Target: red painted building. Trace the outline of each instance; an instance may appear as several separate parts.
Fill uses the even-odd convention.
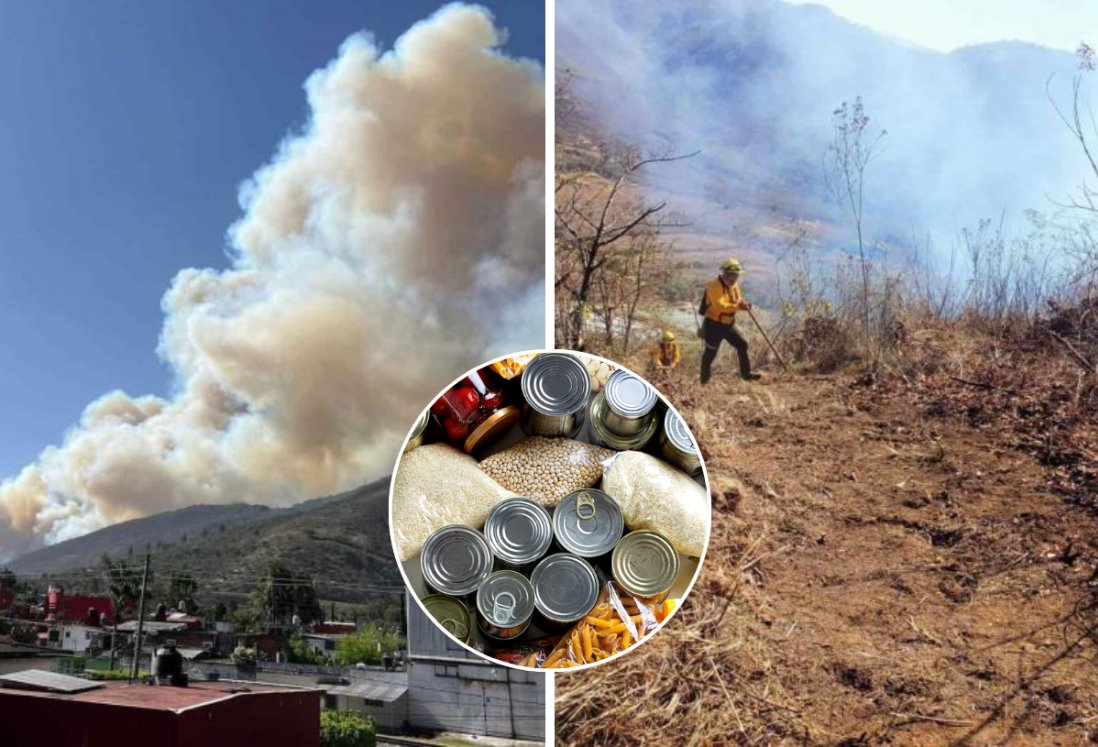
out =
[[[100,596],[66,595],[61,587],[51,585],[48,589],[45,610],[46,619],[51,618],[57,622],[78,622],[88,625],[96,626],[100,624],[100,616],[104,615],[103,621],[108,624],[113,620],[114,608],[110,597]]]
[[[248,682],[221,681],[192,683],[188,688],[108,682],[96,689],[72,694],[0,687],[0,745],[7,747],[148,747],[237,747],[241,745],[319,747],[319,719],[322,691]]]

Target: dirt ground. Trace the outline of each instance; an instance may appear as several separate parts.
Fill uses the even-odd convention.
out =
[[[700,433],[713,488],[714,524],[709,550],[693,593],[667,628],[623,661],[557,679],[558,744],[577,744],[1063,745],[1098,742],[1098,574],[1098,515],[1064,499],[1036,457],[1014,447],[1002,430],[931,408],[917,397],[876,397],[843,376],[769,375],[761,385],[734,380],[724,350],[719,371],[705,390],[695,384],[693,366],[658,384]]]

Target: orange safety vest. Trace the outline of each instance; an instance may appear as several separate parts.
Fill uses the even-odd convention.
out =
[[[651,351],[653,363],[658,366],[667,367],[674,367],[681,361],[681,350],[677,342],[672,342],[666,343],[660,342],[654,345]]]
[[[721,324],[733,324],[735,314],[743,300],[742,291],[737,282],[730,285],[726,284],[720,277],[707,284],[703,301],[705,318],[709,319]]]

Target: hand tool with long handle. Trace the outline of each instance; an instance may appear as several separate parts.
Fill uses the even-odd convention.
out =
[[[788,366],[773,344],[751,309],[746,309],[748,314],[756,326],[766,342],[783,367],[786,372],[790,371]]]

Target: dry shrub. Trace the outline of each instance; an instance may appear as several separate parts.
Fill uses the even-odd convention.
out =
[[[860,379],[855,386],[854,398],[904,398],[928,416],[963,419],[976,428],[1002,430],[1004,442],[1035,456],[1043,466],[1049,467],[1053,485],[1075,502],[1098,511],[1098,349],[1098,305],[1091,298],[1077,304],[1050,304],[1051,316],[1030,321],[1007,317],[996,323],[976,315],[952,322],[931,318],[913,332],[903,352],[902,375],[891,375],[887,370],[874,377]]]
[[[764,744],[805,734],[797,713],[783,703],[787,700],[768,657],[763,626],[754,613],[759,603],[746,579],[756,565],[762,540],[750,541],[743,522],[719,512],[710,543],[710,552],[697,583],[679,612],[653,638],[613,665],[595,667],[580,674],[562,673],[556,677],[558,744],[589,745],[652,745]],[[729,502],[728,494],[717,495],[715,503]]]
[[[850,333],[838,319],[822,317],[809,317],[804,320],[801,331],[792,339],[792,349],[796,359],[810,362],[810,368],[820,373],[830,373],[841,369],[858,359],[853,347]]]

